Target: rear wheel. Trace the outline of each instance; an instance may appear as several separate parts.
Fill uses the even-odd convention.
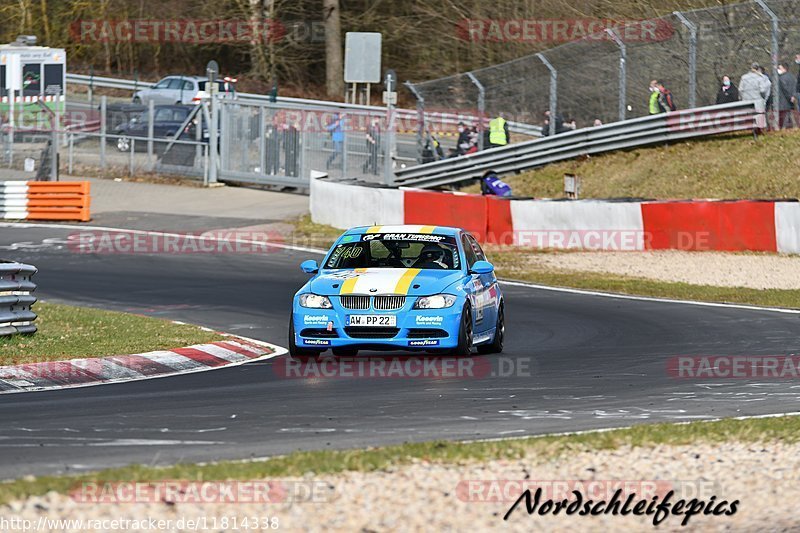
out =
[[[290,357],[291,356],[295,358],[302,357],[318,357],[321,353],[321,351],[317,350],[298,347],[295,343],[295,333],[293,321],[290,317],[288,344]]]
[[[480,354],[486,354],[501,353],[503,349],[504,335],[504,309],[502,305],[498,308],[498,316],[494,338],[493,338],[492,342],[487,344],[478,346],[477,349]]]
[[[116,146],[119,152],[126,152],[130,150],[131,145],[130,140],[126,137],[119,137],[116,142]]]
[[[457,356],[466,356],[470,355],[473,339],[473,335],[471,311],[468,305],[465,305],[461,315],[461,319],[458,336],[458,346],[452,350],[450,354]]]

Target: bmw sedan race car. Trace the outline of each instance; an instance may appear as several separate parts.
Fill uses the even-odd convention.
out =
[[[403,225],[390,226],[355,227],[341,235],[326,255],[320,266],[313,259],[301,263],[302,270],[314,275],[294,296],[289,332],[289,349],[292,356],[316,356],[330,347],[336,356],[353,356],[361,349],[423,351],[466,356],[475,345],[480,353],[502,352],[504,335],[504,312],[503,299],[493,269],[475,238],[462,230],[448,227]]]

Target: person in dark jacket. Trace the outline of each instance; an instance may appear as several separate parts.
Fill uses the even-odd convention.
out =
[[[780,129],[792,128],[792,113],[796,101],[795,94],[796,83],[794,78],[788,71],[788,67],[786,63],[779,63],[778,67],[779,81],[778,101],[779,125]]]
[[[674,98],[670,90],[666,88],[662,82],[658,80],[657,86],[663,100],[663,106],[666,108],[665,111],[676,111],[677,107],[674,101]]]
[[[722,79],[722,84],[716,98],[716,104],[730,103],[739,101],[739,92],[736,86],[732,82],[729,76],[725,75]]]

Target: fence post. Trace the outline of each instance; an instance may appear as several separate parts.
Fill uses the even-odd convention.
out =
[[[417,104],[416,106],[418,118],[417,120],[418,124],[416,138],[417,136],[417,159],[418,163],[422,164],[422,153],[424,146],[425,116],[424,113],[424,98],[417,88],[408,80],[404,84],[415,97]],[[389,125],[387,122],[387,135]]]
[[[474,75],[472,72],[467,72],[467,75],[475,86],[478,88],[478,123],[479,121],[478,130],[479,134],[478,141],[478,150],[484,150],[484,117],[486,116],[485,109],[485,88]]]
[[[605,28],[606,32],[618,46],[620,50],[619,69],[619,120],[624,121],[626,117],[626,89],[627,85],[626,72],[626,61],[627,57],[625,44],[616,32],[609,28]]]
[[[153,99],[148,100],[148,109],[147,146],[148,164],[149,168],[148,170],[152,172],[155,167],[155,164],[153,159],[154,119],[154,113],[155,115],[154,106],[155,104]]]
[[[780,95],[779,80],[779,76],[777,71],[779,52],[778,36],[779,32],[779,18],[772,9],[768,6],[764,0],[755,0],[764,12],[771,20],[771,43],[772,77],[772,97],[773,129],[779,129],[780,125],[778,113],[778,103]]]
[[[549,135],[555,135],[556,131],[556,123],[555,118],[557,111],[557,71],[542,53],[537,53],[536,56],[545,66],[550,71],[549,108],[550,117],[548,127],[549,125]]]
[[[217,104],[217,100],[212,91],[210,100],[209,119],[209,177],[208,181],[210,185],[217,183],[218,166],[218,158],[219,154],[218,147],[218,138],[219,114]]]
[[[690,21],[679,11],[672,12],[679,20],[690,32],[689,49],[689,93],[688,104],[689,108],[696,108],[696,64],[697,42],[697,26]]]
[[[396,112],[393,108],[390,108],[387,123],[387,128],[385,137],[384,158],[384,184],[391,186],[394,185],[393,163],[394,159],[393,155],[395,122]]]
[[[107,97],[104,95],[101,96],[100,113],[100,161],[101,169],[105,169],[106,165],[106,146],[107,140],[106,136],[107,126]]]

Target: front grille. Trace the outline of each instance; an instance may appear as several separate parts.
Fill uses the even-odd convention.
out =
[[[300,333],[300,337],[315,338],[335,338],[339,336],[336,330],[329,331],[324,328],[304,328]]]
[[[407,338],[443,338],[448,337],[448,333],[444,330],[440,329],[413,328],[408,330]]]
[[[395,337],[399,331],[399,328],[389,328],[367,327],[345,327],[345,332],[349,337],[361,339],[386,339]]]
[[[406,296],[375,296],[373,300],[373,305],[376,310],[396,310],[404,307]]]
[[[344,295],[346,296],[340,296],[340,302],[342,306],[347,309],[362,310],[369,309],[370,297],[366,296]]]

